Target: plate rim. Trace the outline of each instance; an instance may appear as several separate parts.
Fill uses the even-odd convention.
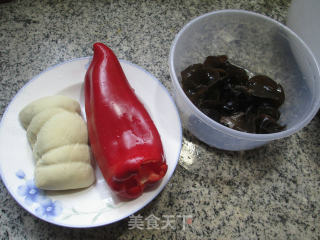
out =
[[[162,82],[151,73],[142,67],[138,65],[127,60],[119,59],[119,63],[124,63],[132,66],[142,71],[155,81],[156,84],[160,86],[170,100],[172,104],[178,120],[179,126],[179,148],[177,154],[177,158],[174,163],[173,167],[173,171],[168,175],[167,182],[162,186],[158,186],[156,194],[144,203],[138,208],[127,214],[123,217],[116,218],[110,222],[87,225],[77,225],[67,224],[59,222],[55,222],[54,220],[39,216],[34,213],[25,206],[22,201],[18,200],[8,186],[8,183],[3,179],[2,174],[2,165],[0,160],[0,179],[8,192],[18,205],[30,214],[35,217],[49,223],[59,226],[71,228],[91,228],[105,226],[112,224],[125,219],[142,209],[155,199],[162,191],[169,182],[175,171],[178,164],[181,152],[183,139],[183,131],[182,127],[181,118],[178,109],[174,100],[167,88],[162,84]],[[12,98],[9,103],[6,107],[3,113],[2,117],[0,121],[0,131],[3,127],[3,119],[7,118],[7,113],[10,108],[12,104],[18,96],[22,94],[23,90],[31,83],[37,80],[40,76],[49,71],[53,69],[68,63],[88,59],[92,59],[92,56],[84,56],[86,57],[74,58],[58,63],[54,65],[50,66],[33,77],[22,86]]]

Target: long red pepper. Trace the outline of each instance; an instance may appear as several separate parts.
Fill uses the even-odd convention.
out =
[[[160,136],[152,120],[142,104],[138,99],[130,86],[118,60],[114,53],[108,47],[101,43],[96,43],[93,45],[94,55],[85,77],[85,105],[90,143],[93,154],[99,166],[101,171],[109,186],[122,197],[131,198],[135,198],[141,195],[145,187],[153,184],[158,181],[165,175],[167,168]]]

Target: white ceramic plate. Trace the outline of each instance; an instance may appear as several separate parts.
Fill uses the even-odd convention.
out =
[[[10,103],[3,116],[0,127],[0,171],[4,184],[15,200],[24,208],[32,214],[41,219],[58,225],[70,227],[91,227],[109,224],[130,216],[142,208],[158,195],[167,183],[172,175],[178,161],[182,142],[182,132],[180,120],[176,106],[164,86],[152,75],[138,66],[125,61],[120,61],[127,77],[136,94],[145,106],[153,120],[159,132],[161,137],[168,166],[168,171],[157,187],[143,193],[139,198],[129,201],[121,201],[110,191],[97,166],[96,171],[97,182],[87,189],[67,191],[42,191],[36,188],[33,183],[34,165],[31,150],[26,137],[26,132],[19,123],[18,114],[24,106],[36,99],[45,96],[60,94],[72,97],[80,102],[84,116],[84,101],[82,85],[85,74],[91,58],[87,57],[69,61],[50,68],[34,78],[22,88]]]

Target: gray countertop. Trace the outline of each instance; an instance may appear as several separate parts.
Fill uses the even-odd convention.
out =
[[[185,227],[178,220],[174,224],[174,228],[154,229],[129,229],[129,218],[108,226],[89,229],[73,229],[56,226],[35,218],[17,204],[0,181],[0,239],[193,239],[320,239],[320,119],[319,112],[309,125],[293,136],[277,141],[255,150],[240,152],[227,152],[208,147],[184,131],[183,145],[180,159],[174,175],[159,196],[139,212],[144,219],[152,214],[160,219],[168,215],[179,216],[189,216]],[[0,92],[0,111],[1,117],[7,105],[22,86],[34,76],[51,66],[73,58],[92,55],[92,43],[99,41],[108,44],[117,54],[119,58],[128,60],[141,66],[152,73],[171,91],[168,61],[170,45],[176,34],[185,23],[197,16],[210,11],[230,8],[252,10],[285,23],[290,0],[224,0],[198,1],[194,0],[178,1],[127,1],[123,0],[115,1],[73,1],[69,0],[55,1],[14,0],[0,5]]]

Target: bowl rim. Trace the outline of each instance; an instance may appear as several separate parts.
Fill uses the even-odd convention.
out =
[[[199,118],[206,124],[212,127],[216,130],[230,136],[253,141],[268,141],[282,138],[287,137],[297,132],[307,125],[311,121],[318,111],[320,107],[320,97],[311,105],[312,109],[299,124],[283,131],[275,133],[264,134],[248,133],[232,129],[223,125],[212,119],[206,115],[196,107],[186,95],[183,90],[175,73],[174,68],[174,53],[176,49],[177,43],[184,32],[187,29],[196,22],[205,18],[209,16],[214,15],[236,13],[236,14],[249,15],[266,20],[272,24],[277,25],[298,40],[301,46],[305,48],[306,52],[311,58],[315,66],[315,69],[320,82],[320,72],[319,65],[314,55],[311,50],[305,42],[294,32],[290,28],[283,24],[271,18],[261,14],[254,12],[245,10],[231,9],[223,10],[212,11],[196,17],[183,26],[183,28],[176,35],[171,45],[169,56],[169,67],[171,79],[173,83],[175,92],[176,90],[183,99],[192,109],[194,114]],[[318,84],[318,89],[320,93],[320,84]]]

